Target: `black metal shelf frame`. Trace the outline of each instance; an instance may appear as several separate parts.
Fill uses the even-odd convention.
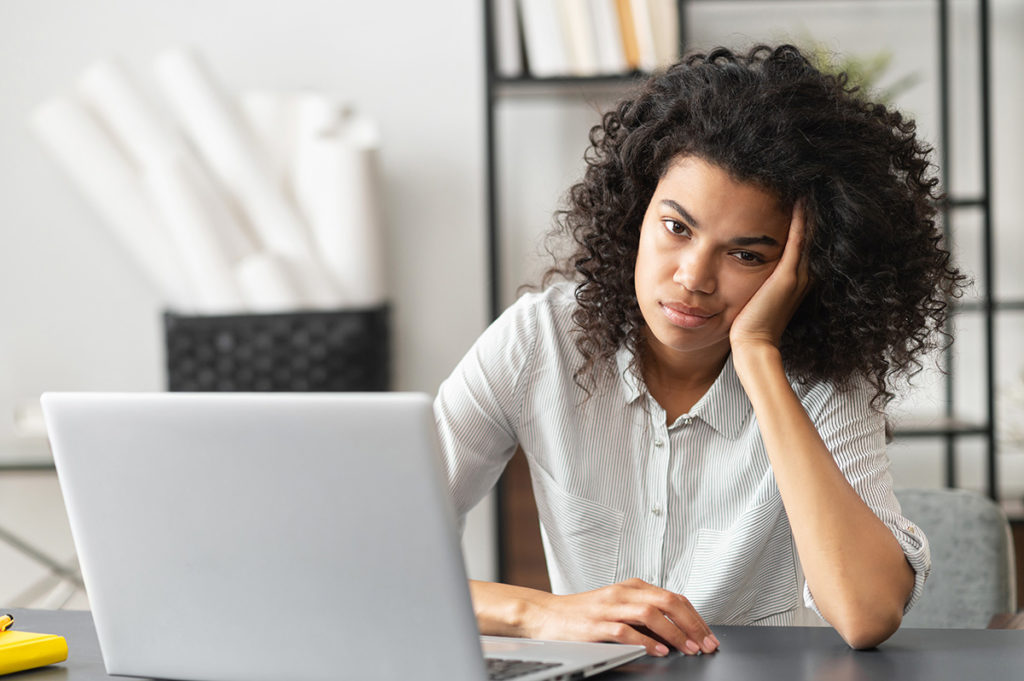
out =
[[[947,242],[949,244],[955,208],[980,208],[982,217],[982,266],[979,274],[981,295],[978,300],[952,306],[954,311],[976,310],[983,313],[985,420],[981,425],[986,441],[986,493],[994,500],[998,495],[998,465],[996,444],[995,365],[994,314],[997,307],[994,294],[991,159],[990,60],[989,0],[977,0],[979,77],[978,94],[980,105],[980,144],[978,149],[982,184],[981,194],[970,198],[951,195],[939,208]],[[949,193],[952,158],[950,121],[952,108],[950,66],[953,62],[950,32],[950,0],[938,0],[938,59],[940,109],[939,152],[940,180],[943,188]],[[963,432],[951,427],[944,434],[945,482],[948,487],[957,487],[956,440]],[[954,421],[956,376],[952,364],[952,356],[947,351],[944,355],[944,368],[946,373],[944,414],[947,421]],[[1006,301],[1011,307],[1021,301]]]
[[[989,497],[996,499],[998,494],[995,387],[995,312],[1024,310],[1024,300],[997,301],[993,290],[994,282],[992,206],[990,16],[988,0],[976,0],[978,28],[980,131],[979,156],[982,186],[980,195],[964,196],[950,195],[938,205],[948,244],[956,209],[979,208],[982,216],[982,264],[979,280],[981,295],[975,300],[964,302],[950,301],[952,313],[981,312],[984,318],[983,339],[984,352],[985,420],[979,423],[966,422],[955,417],[955,374],[950,353],[944,353],[945,403],[942,419],[927,425],[907,425],[896,430],[896,438],[940,437],[944,440],[945,482],[948,487],[957,487],[956,442],[960,437],[981,437],[985,439],[987,472],[985,489]],[[486,89],[486,138],[487,262],[489,270],[489,308],[492,320],[502,312],[499,219],[500,196],[497,186],[497,135],[494,109],[503,98],[538,94],[542,96],[584,94],[610,88],[627,89],[647,74],[636,72],[613,76],[534,78],[530,77],[506,78],[497,76],[493,23],[492,0],[483,0]],[[946,192],[950,188],[951,146],[950,122],[952,107],[950,65],[955,62],[951,47],[950,14],[951,0],[929,0],[935,4],[938,15],[939,137],[940,182]],[[687,5],[722,0],[678,0],[680,40],[685,48]],[[499,539],[499,566],[503,564]],[[497,496],[501,504],[501,485]],[[877,0],[880,5],[888,0]]]

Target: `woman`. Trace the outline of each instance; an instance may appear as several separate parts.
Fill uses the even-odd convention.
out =
[[[965,278],[950,264],[933,219],[937,184],[913,123],[813,67],[795,47],[758,47],[741,56],[721,48],[693,56],[653,77],[592,129],[584,179],[571,189],[559,222],[575,251],[553,270],[569,280],[522,298],[485,332],[438,392],[435,407],[452,494],[460,518],[490,490],[517,446],[523,449],[530,465],[553,593],[478,581],[470,585],[481,632],[542,638],[617,641],[645,645],[651,654],[714,652],[720,644],[707,624],[792,624],[826,620],[855,648],[873,647],[891,635],[922,589],[930,566],[927,539],[900,511],[889,476],[884,411],[899,377],[913,373],[945,320],[946,296],[959,294]]]

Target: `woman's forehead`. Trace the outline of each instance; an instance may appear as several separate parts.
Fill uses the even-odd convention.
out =
[[[788,227],[790,212],[774,194],[757,184],[737,179],[721,167],[694,156],[685,156],[677,159],[665,170],[652,198],[652,203],[668,209],[683,208],[682,216],[698,223],[692,226],[699,228],[716,228],[763,231],[775,236],[784,235]]]

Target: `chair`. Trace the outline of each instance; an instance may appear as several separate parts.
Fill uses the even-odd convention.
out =
[[[996,615],[1016,612],[1016,592],[1013,543],[1009,524],[1000,506],[985,496],[964,490],[950,489],[906,489],[895,491],[904,515],[922,528],[930,541],[932,568],[921,598],[903,621],[904,626],[930,628],[986,628]]]

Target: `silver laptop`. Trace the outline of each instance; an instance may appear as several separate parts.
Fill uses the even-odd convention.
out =
[[[484,656],[527,660],[535,666],[518,681],[588,676],[641,656],[644,648],[611,644],[539,642],[478,636],[451,507],[447,496],[430,399],[422,394],[122,394],[50,393],[42,396],[44,416],[106,668],[110,674],[209,681],[380,679],[479,680],[487,678]]]

